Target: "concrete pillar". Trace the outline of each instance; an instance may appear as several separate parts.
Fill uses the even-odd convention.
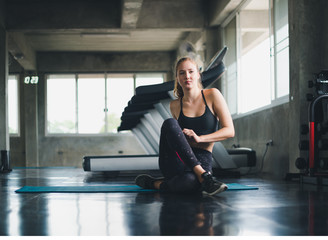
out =
[[[24,84],[24,102],[25,116],[24,114],[25,120],[25,142],[26,162],[26,166],[32,166],[34,167],[39,166],[38,149],[38,107],[37,102],[38,104],[37,84]]]
[[[208,65],[210,61],[220,49],[221,43],[220,38],[221,40],[220,32],[220,28],[218,27],[212,27],[205,30],[206,37],[205,56],[205,65]]]
[[[1,152],[0,171],[5,171],[10,169],[10,160],[9,155],[10,145],[9,138],[8,115],[8,104],[7,106],[8,100],[8,61],[7,40],[7,36],[6,31],[4,27],[3,21],[3,16],[1,16],[0,23],[0,150]]]
[[[306,99],[306,94],[312,91],[308,87],[308,80],[313,80],[314,75],[324,68],[323,53],[324,55],[324,40],[323,27],[325,13],[324,0],[289,0],[289,22],[290,62],[290,92],[289,115],[289,172],[296,173],[300,171],[295,166],[295,160],[300,157],[308,158],[308,151],[299,151],[298,144],[301,139],[307,140],[309,136],[302,136],[300,133],[300,124],[308,124],[308,107],[309,103]]]
[[[222,47],[221,48],[222,43],[221,38],[222,40],[221,32],[222,32],[220,27],[214,27],[206,29],[205,34],[206,41],[205,52],[205,67],[208,66],[208,65],[212,59]],[[211,87],[215,87],[221,90],[221,80],[219,80],[215,82]]]

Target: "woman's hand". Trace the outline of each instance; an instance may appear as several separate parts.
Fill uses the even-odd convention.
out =
[[[188,140],[192,141],[196,143],[200,143],[201,141],[201,137],[196,134],[192,129],[183,129],[182,132],[184,133]]]

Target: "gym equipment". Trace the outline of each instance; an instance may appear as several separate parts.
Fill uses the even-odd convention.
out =
[[[316,111],[318,111],[317,107],[321,104],[324,99],[328,99],[328,95],[321,95],[313,100],[310,105],[309,112],[309,165],[310,175],[312,175],[315,173],[318,166],[319,147],[318,143],[320,140],[320,135],[321,134],[316,131],[317,127],[317,123],[318,123],[316,118],[317,116]]]
[[[105,172],[112,171],[135,170],[158,170],[158,159],[159,147],[160,129],[164,120],[171,117],[169,106],[170,102],[174,99],[173,93],[174,85],[174,81],[159,84],[136,87],[136,93],[130,100],[122,113],[120,126],[118,127],[118,131],[131,130],[141,144],[146,154],[138,156],[132,155],[96,156],[85,156],[83,159],[83,167],[85,171],[101,171]],[[232,150],[227,151],[220,142],[214,144],[213,155],[213,168],[226,169],[234,169],[242,167],[251,167],[256,165],[256,155],[254,150],[245,148],[241,149],[237,148]],[[206,69],[201,74],[202,83],[205,89],[220,78],[225,71],[225,67],[222,61],[227,51],[227,47],[225,47],[215,55]]]
[[[326,170],[328,170],[328,158],[324,158],[320,159],[320,168]]]
[[[328,163],[325,151],[328,150],[328,139],[321,138],[327,133],[328,111],[328,70],[324,70],[317,74],[315,80],[308,83],[309,88],[315,87],[315,94],[307,94],[307,99],[311,101],[309,105],[308,114],[309,120],[308,127],[301,125],[301,134],[308,134],[308,140],[301,140],[299,144],[300,150],[308,150],[308,162],[303,158],[297,158],[295,164],[297,167],[304,172],[300,174],[301,183],[323,184],[327,184],[328,173],[324,171],[328,169]]]
[[[115,156],[88,156],[84,157],[83,165],[84,171],[116,171],[131,170],[131,166],[133,166],[133,170],[149,170],[158,169],[158,155],[117,155]],[[124,161],[124,164],[121,163]]]
[[[295,164],[296,167],[301,170],[306,169],[307,165],[307,161],[303,158],[300,158],[300,157],[296,159]]]
[[[309,148],[309,141],[307,140],[301,140],[299,143],[299,150],[308,150]]]
[[[304,135],[308,134],[309,130],[309,129],[308,125],[304,124],[303,123],[300,127],[300,132],[303,136]]]

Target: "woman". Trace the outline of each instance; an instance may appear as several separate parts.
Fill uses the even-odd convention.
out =
[[[234,136],[234,128],[230,113],[223,97],[217,88],[203,89],[201,82],[201,76],[197,63],[189,57],[179,59],[176,65],[175,72],[176,76],[174,92],[177,98],[170,103],[170,110],[173,117],[164,121],[161,130],[159,153],[159,166],[164,178],[154,178],[145,174],[137,176],[135,183],[141,187],[148,189],[157,189],[175,192],[202,192],[212,195],[226,190],[227,186],[223,183],[216,181],[211,174],[212,168],[212,150],[215,142],[220,141]],[[218,119],[220,122],[221,127],[218,131]]]

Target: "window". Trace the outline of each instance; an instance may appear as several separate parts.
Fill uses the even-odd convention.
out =
[[[108,81],[107,93],[108,99],[108,120],[107,118],[108,128],[109,132],[116,132],[117,128],[120,124],[120,118],[124,109],[128,104],[129,101],[134,94],[134,78],[132,74],[117,74],[115,75],[111,75]]]
[[[48,133],[75,133],[77,128],[76,125],[76,82],[75,75],[50,75],[47,79],[47,127]]]
[[[248,0],[241,6],[239,11],[225,24],[223,34],[225,42],[229,49],[225,58],[225,63],[227,68],[222,86],[222,90],[232,114],[235,115],[246,113],[273,104],[279,100],[284,99],[288,102],[289,86],[289,60],[288,21],[288,0]]]
[[[77,96],[77,123],[78,127],[77,129],[78,133],[88,134],[93,133],[100,133],[106,131],[103,127],[105,124],[105,117],[107,109],[105,107],[105,76],[102,74],[84,74],[78,75]]]
[[[145,85],[151,85],[161,83],[164,81],[164,75],[162,74],[136,74],[136,87],[142,86]]]
[[[9,119],[8,117],[9,125],[9,133],[14,135],[18,135],[19,133],[19,110],[18,95],[19,97],[18,90],[18,77],[15,75],[9,75],[8,80],[8,111]]]
[[[274,25],[274,38],[272,42],[271,53],[275,66],[275,86],[274,97],[279,98],[289,94],[289,45],[288,22],[288,0],[275,0],[274,3],[273,13]]]
[[[47,133],[52,134],[98,134],[115,133],[120,123],[120,119],[121,115],[134,93],[135,86],[162,83],[164,78],[163,74],[142,75],[136,74],[76,74],[66,75],[47,75]]]

